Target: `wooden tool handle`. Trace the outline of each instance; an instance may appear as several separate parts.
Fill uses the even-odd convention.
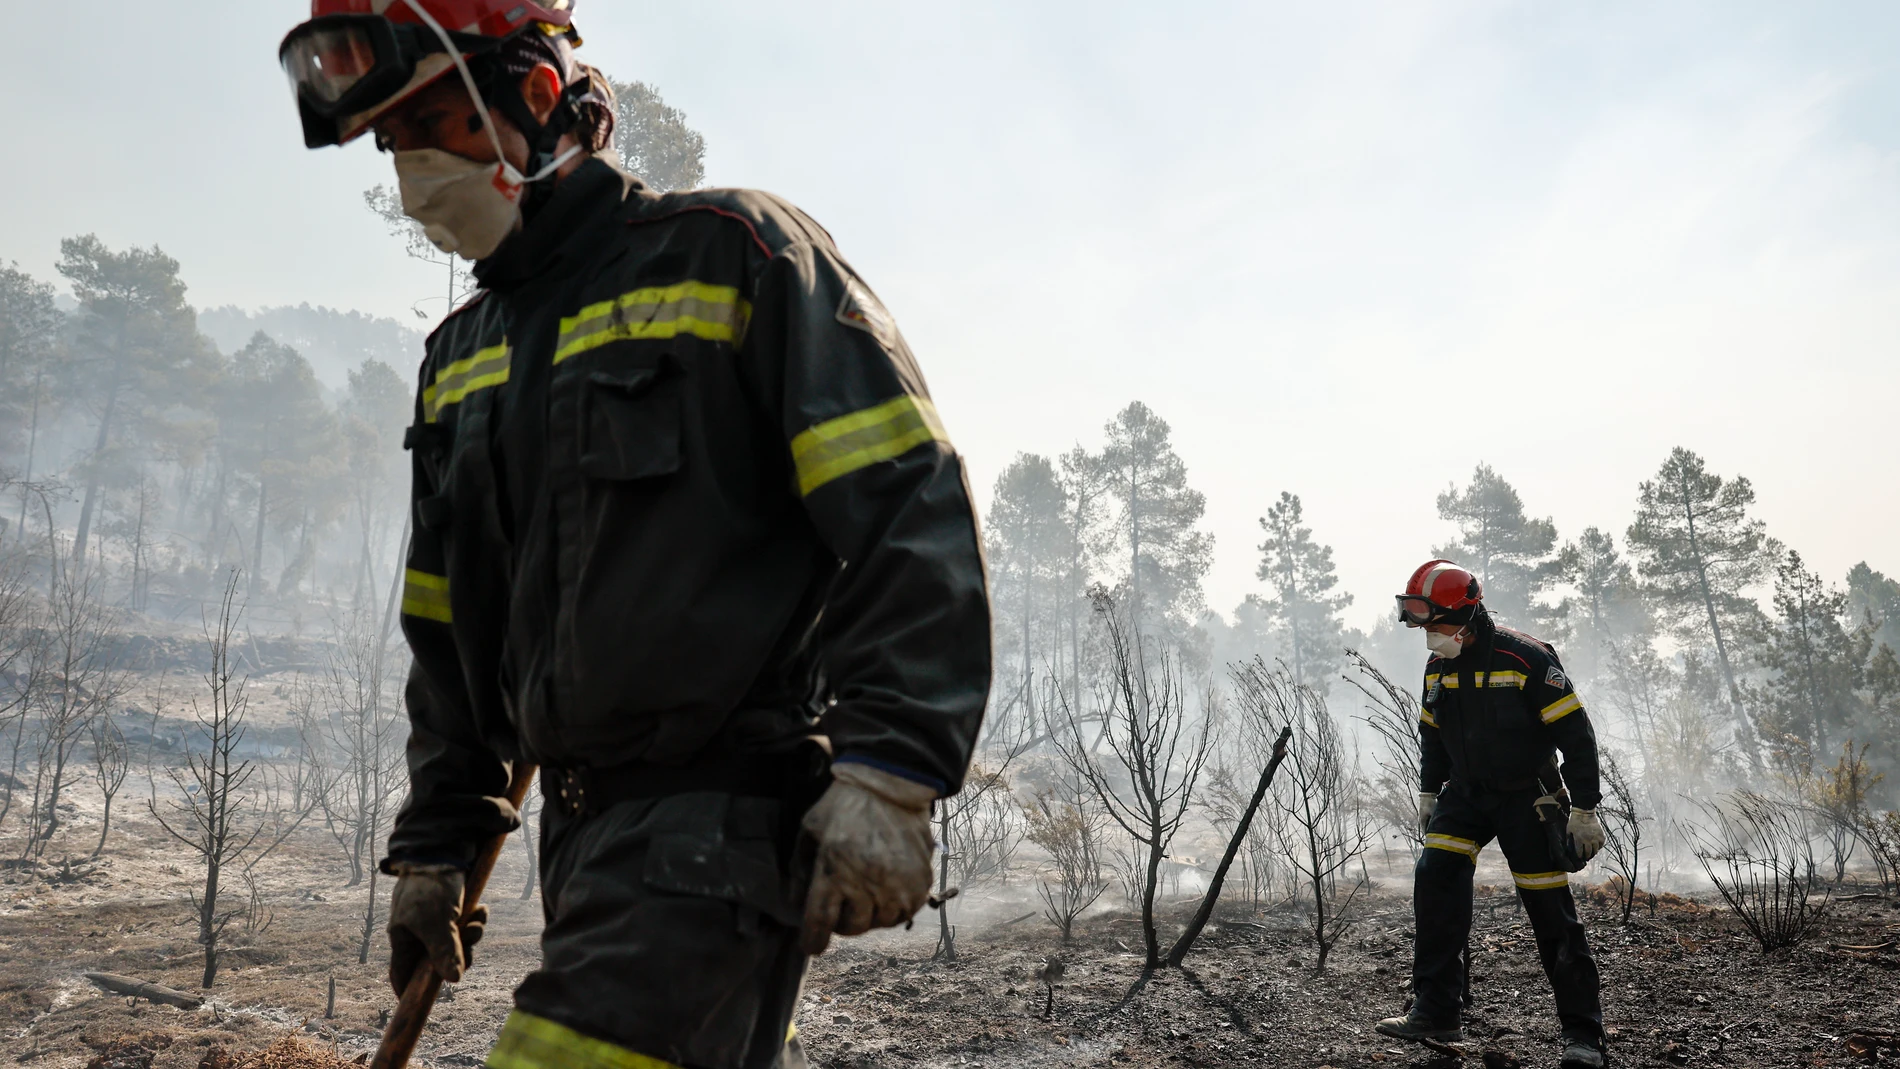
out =
[[[413,1053],[443,982],[430,961],[424,960],[414,972],[401,996],[370,1065],[371,1069],[402,1069]],[[464,925],[470,920],[508,837],[505,833],[493,838],[481,849],[465,879],[462,912],[457,924]],[[520,812],[536,770],[534,765],[517,764],[507,792],[508,801]]]

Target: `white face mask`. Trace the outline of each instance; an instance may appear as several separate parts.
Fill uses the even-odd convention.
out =
[[[1444,634],[1428,630],[1425,634],[1425,642],[1429,651],[1436,656],[1453,660],[1461,654],[1463,647],[1456,634]]]
[[[438,149],[396,151],[394,161],[404,213],[423,225],[427,238],[442,250],[474,262],[487,257],[522,224],[520,201],[526,184],[543,180],[582,151],[575,145],[532,176],[525,178],[508,162],[496,130],[470,71],[444,30],[418,3],[404,1],[437,34],[455,63],[500,162],[482,163]]]
[[[436,148],[395,152],[394,160],[403,212],[423,225],[427,238],[445,252],[458,254],[471,261],[486,258],[521,224],[520,199],[523,188],[521,175],[508,163],[480,163]]]

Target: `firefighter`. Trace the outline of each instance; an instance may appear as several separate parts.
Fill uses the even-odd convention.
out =
[[[1597,1069],[1607,1064],[1600,1005],[1598,972],[1567,881],[1605,844],[1595,811],[1600,795],[1596,742],[1590,721],[1553,648],[1535,637],[1496,625],[1484,607],[1478,577],[1448,560],[1431,560],[1416,570],[1397,600],[1402,623],[1423,630],[1428,651],[1420,718],[1421,762],[1419,821],[1425,844],[1415,874],[1414,1002],[1405,1016],[1379,1021],[1377,1031],[1397,1038],[1461,1040],[1475,862],[1485,844],[1497,838],[1534,931],[1543,965],[1554,991],[1563,1042],[1562,1069]],[[1563,754],[1560,780],[1555,751]]]
[[[390,981],[398,993],[425,960],[448,981],[460,980],[482,927],[456,928],[464,876],[482,842],[519,826],[504,791],[518,762],[540,765],[543,806],[543,962],[521,985],[488,1065],[733,1069],[804,1066],[792,1020],[807,959],[831,938],[904,922],[929,895],[932,801],[958,791],[980,723],[991,672],[984,566],[966,478],[906,343],[889,314],[817,223],[777,197],[740,189],[657,194],[621,170],[610,148],[614,107],[607,79],[579,61],[569,0],[318,0],[279,50],[312,148],[368,136],[392,156],[404,209],[439,247],[473,261],[479,292],[429,336],[406,446],[413,454],[412,528],[400,609],[414,664],[407,684],[409,795],[396,820],[382,868],[393,875]]]

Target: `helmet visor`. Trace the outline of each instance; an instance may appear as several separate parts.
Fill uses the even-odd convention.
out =
[[[360,21],[353,20],[347,24],[315,27],[286,41],[279,58],[294,90],[306,95],[315,103],[332,107],[366,76],[373,73],[378,64],[374,42],[366,26]]]
[[[300,104],[328,117],[363,111],[398,91],[408,81],[418,54],[424,49],[382,15],[334,15],[313,19],[292,30],[280,47],[279,61]]]
[[[1396,595],[1400,621],[1413,627],[1424,626],[1448,611],[1423,597],[1404,595]]]

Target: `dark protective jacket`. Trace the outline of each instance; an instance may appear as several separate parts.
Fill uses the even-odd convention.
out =
[[[475,268],[483,292],[430,335],[408,445],[413,449],[413,524],[401,618],[415,658],[408,685],[410,797],[395,822],[389,856],[471,858],[477,843],[515,823],[502,796],[512,759],[565,768],[699,762],[708,752],[755,753],[818,729],[840,759],[864,760],[952,793],[958,789],[979,727],[990,678],[990,633],[984,565],[964,469],[937,416],[916,363],[891,318],[813,220],[767,193],[721,190],[657,195],[598,157],[563,180],[526,228]]]
[[[1489,637],[1482,636],[1453,660],[1434,657],[1426,665],[1420,718],[1422,792],[1437,793],[1448,779],[1474,789],[1521,790],[1554,762],[1554,752],[1563,752],[1562,779],[1577,807],[1594,810],[1601,799],[1596,741],[1591,722],[1553,648],[1540,640],[1518,631],[1497,627]],[[1546,790],[1557,786],[1545,772]]]

